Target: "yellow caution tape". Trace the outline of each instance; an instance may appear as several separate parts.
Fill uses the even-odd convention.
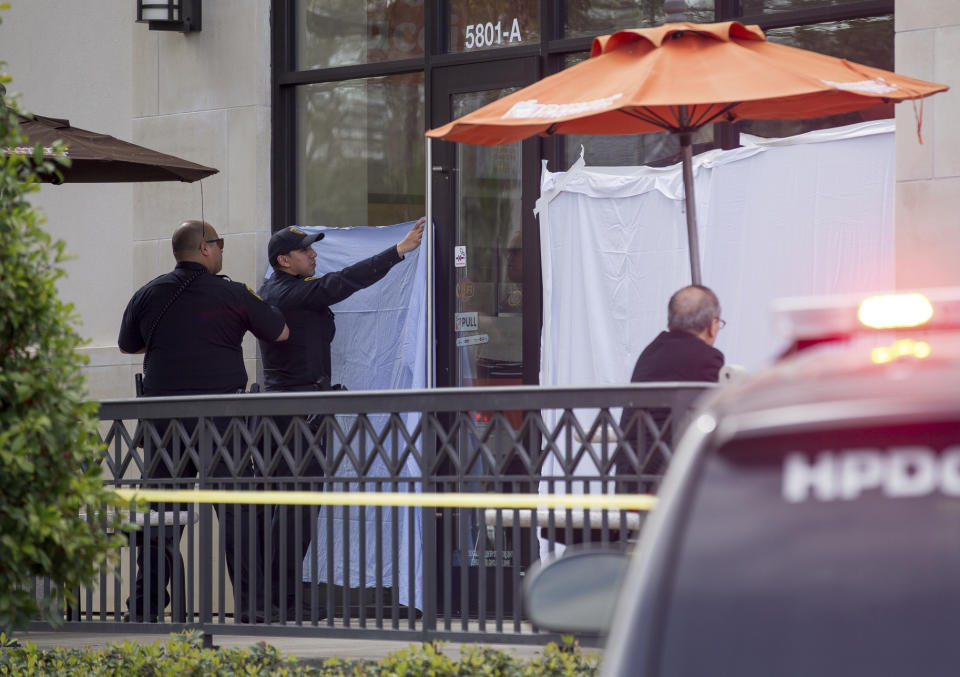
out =
[[[114,489],[115,493],[127,500],[141,500],[151,502],[178,503],[298,505],[437,507],[511,509],[561,508],[588,508],[618,510],[650,510],[656,505],[657,497],[649,494],[609,495],[554,494],[548,495],[511,493],[464,493],[362,492],[252,491],[205,490]]]

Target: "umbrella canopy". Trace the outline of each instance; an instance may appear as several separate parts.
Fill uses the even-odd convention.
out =
[[[26,117],[20,116],[20,125],[31,146],[22,148],[4,149],[5,153],[32,153],[34,143],[44,147],[46,153],[53,153],[47,150],[57,139],[67,146],[66,155],[71,161],[71,166],[59,168],[65,182],[99,183],[104,182],[178,181],[191,182],[216,174],[218,170],[127,142],[108,135],[89,131],[71,126],[68,120],[41,116]],[[51,182],[60,182],[56,177],[48,175],[44,180]]]
[[[634,134],[667,130],[679,134],[682,154],[692,275],[694,283],[700,282],[693,187],[691,133],[712,122],[751,119],[797,119],[855,111],[879,104],[925,97],[949,88],[813,52],[768,42],[760,28],[733,22],[704,24],[670,23],[656,28],[623,30],[594,40],[590,59],[520,90],[445,125],[427,132],[427,137],[484,145],[504,144],[537,135],[564,134]]]

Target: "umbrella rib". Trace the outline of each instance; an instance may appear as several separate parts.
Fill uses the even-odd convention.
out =
[[[690,121],[685,128],[670,123],[668,119],[647,108],[624,108],[618,109],[620,112],[666,130],[679,131],[686,131],[698,129],[728,114],[735,107],[742,102],[734,102],[724,105],[712,114],[708,114],[712,106],[705,107],[699,119]],[[679,110],[674,110],[675,117],[679,120],[681,116]],[[697,106],[692,106],[692,110],[696,111]]]
[[[722,106],[715,114],[707,116],[707,112],[711,109],[711,106],[707,106],[704,110],[703,117],[691,124],[694,128],[698,128],[710,123],[720,117],[724,116],[731,111],[734,107],[738,106],[742,102],[734,102]],[[695,111],[696,106],[692,107]]]
[[[617,110],[625,114],[666,130],[674,129],[667,119],[655,113],[649,109],[640,109],[632,108],[630,109],[622,108]]]

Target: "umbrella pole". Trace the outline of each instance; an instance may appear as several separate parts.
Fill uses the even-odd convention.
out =
[[[682,154],[682,174],[685,198],[687,230],[692,284],[698,285],[702,284],[697,227],[694,182],[692,162],[692,146],[691,133],[686,132],[679,135]]]
[[[425,136],[425,187],[426,203],[425,207],[426,217],[424,245],[426,260],[426,357],[425,361],[426,373],[425,383],[427,388],[435,388],[434,345],[435,309],[434,286],[434,235],[432,205],[432,151],[431,138]]]

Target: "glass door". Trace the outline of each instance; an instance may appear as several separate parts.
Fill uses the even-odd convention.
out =
[[[532,211],[539,189],[539,141],[532,140],[491,147],[433,141],[433,213],[437,224],[436,279],[437,382],[439,386],[497,386],[536,383],[538,371],[540,304],[539,237]],[[530,560],[529,536],[525,528],[517,544],[511,537],[499,536],[481,522],[477,510],[454,510],[447,514],[453,525],[444,529],[438,518],[438,566],[444,581],[448,574],[441,564],[447,551],[452,563],[449,585],[454,594],[449,600],[443,598],[443,580],[437,589],[443,607],[473,618],[482,618],[500,602],[507,613],[514,608],[514,584],[498,583],[494,563],[500,560],[508,582],[516,580]],[[431,83],[432,127],[469,113],[536,80],[538,61],[533,57],[436,69]],[[506,453],[511,446],[490,438],[508,433],[490,420],[490,412],[470,412],[477,425],[461,428],[458,438],[462,466],[469,476],[458,486],[443,489],[457,491],[532,491],[523,481],[490,482],[492,468],[476,452],[481,436],[496,453]],[[508,413],[506,426],[520,427],[520,412]],[[444,542],[447,534],[457,533],[452,542]]]
[[[522,317],[523,295],[522,264],[522,228],[521,143],[489,147],[458,144],[456,156],[458,171],[455,175],[456,208],[455,237],[459,249],[455,250],[454,359],[456,384],[462,386],[512,385],[522,384]],[[453,114],[456,118],[510,93],[515,87],[452,95]]]
[[[438,221],[437,254],[437,327],[438,385],[465,387],[507,385],[537,382],[536,356],[539,321],[539,268],[538,237],[532,211],[539,182],[538,141],[529,141],[490,147],[434,141],[433,160],[434,213]],[[500,98],[533,81],[537,71],[537,58],[438,69],[433,83],[433,127],[459,117]],[[526,264],[535,258],[537,263],[530,269]]]

